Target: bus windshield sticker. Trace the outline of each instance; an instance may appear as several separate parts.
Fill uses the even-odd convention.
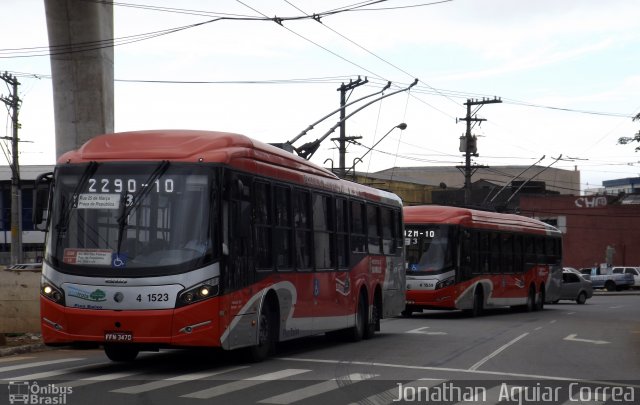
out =
[[[127,257],[128,259],[128,254],[126,253],[121,252],[119,253],[113,253],[111,263],[112,267],[117,268],[122,268],[126,267]]]
[[[120,205],[121,194],[104,194],[84,193],[80,194],[77,203],[77,209],[119,209]]]
[[[83,265],[105,265],[107,266],[111,264],[112,255],[113,251],[108,249],[72,249],[68,248],[64,250],[63,263]]]

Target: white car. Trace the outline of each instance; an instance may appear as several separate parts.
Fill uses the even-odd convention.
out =
[[[636,288],[640,288],[640,267],[618,266],[612,268],[612,273],[615,274],[632,274],[634,278],[634,282],[633,287]]]

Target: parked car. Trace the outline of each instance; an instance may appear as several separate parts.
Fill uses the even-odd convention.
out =
[[[575,268],[571,267],[563,267],[563,271],[566,271],[573,272],[573,273],[581,275],[581,272]]]
[[[616,266],[612,268],[612,273],[615,274],[632,274],[634,279],[634,282],[633,287],[638,288],[640,288],[640,267],[620,266]]]
[[[591,281],[585,279],[582,275],[570,270],[563,270],[563,280],[561,290],[560,299],[553,302],[556,303],[560,300],[575,300],[577,304],[585,304],[586,300],[593,296],[593,289]]]
[[[591,280],[593,288],[604,288],[608,291],[618,291],[629,288],[634,285],[634,277],[630,274],[618,274],[620,273],[612,274],[611,272],[611,268],[596,267],[592,268],[581,268],[580,271],[586,280]]]

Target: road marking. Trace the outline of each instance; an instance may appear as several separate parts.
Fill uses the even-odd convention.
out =
[[[564,314],[568,315],[572,315],[576,313],[574,312],[568,312]]]
[[[19,376],[15,376],[10,378],[12,380],[32,380],[45,379],[50,377],[62,375],[71,373],[80,370],[93,368],[97,366],[102,366],[111,363],[98,363],[96,364],[86,365],[82,366],[78,366],[64,369],[60,369],[44,372],[35,373],[26,375]]]
[[[79,380],[69,381],[71,382],[60,384],[64,386],[75,387],[79,387],[88,385],[100,382],[110,381],[114,380],[128,377],[143,373],[140,371],[136,372],[118,372],[101,375],[88,377]]]
[[[611,309],[615,309],[622,308],[625,306],[623,305],[619,305],[615,306],[610,306],[609,308]]]
[[[110,391],[115,393],[138,394],[150,391],[157,389],[164,388],[185,382],[209,377],[242,369],[248,368],[248,366],[242,366],[211,372],[199,372],[186,374],[147,383],[122,388]]]
[[[427,326],[428,327],[423,327],[407,331],[407,332],[404,333],[418,334],[435,335],[445,335],[448,333],[439,331],[433,332],[429,332],[425,330],[430,328]]]
[[[537,327],[533,330],[537,331],[542,329],[544,327],[540,326],[538,327]]]
[[[546,380],[576,382],[581,382],[587,384],[596,384],[606,386],[620,386],[636,388],[640,388],[640,384],[623,384],[616,382],[597,380],[588,380],[572,377],[563,377],[547,375],[505,372],[481,370],[475,370],[454,368],[411,365],[402,364],[384,363],[340,360],[330,359],[297,358],[293,357],[278,357],[273,359],[296,362],[328,364],[336,364],[342,367],[351,365],[364,366],[369,368],[376,367],[410,370],[430,371],[453,372],[465,373],[475,375],[489,375],[493,376],[523,378],[538,380]]]
[[[241,390],[272,381],[312,371],[305,369],[287,369],[281,371],[269,373],[245,379],[224,384],[203,390],[180,396],[187,398],[193,398],[206,399]]]
[[[553,324],[557,322],[557,320],[552,320],[548,323]]]
[[[571,334],[566,337],[562,340],[573,341],[584,342],[596,344],[607,344],[611,343],[611,342],[600,340],[593,340],[578,338],[576,338],[577,334]]]
[[[0,367],[0,372],[12,371],[17,370],[29,368],[49,365],[54,364],[84,360],[84,358],[67,358],[65,359],[61,359],[46,361],[22,364],[10,366]]]
[[[499,348],[470,367],[469,370],[476,370],[484,364],[499,354],[510,346],[514,344],[529,334],[528,332],[517,337]]]
[[[286,405],[334,390],[379,376],[375,374],[366,374],[354,373],[344,376],[335,378],[306,387],[275,396],[257,402],[260,403]]]
[[[357,402],[348,405],[387,405],[393,402],[398,402],[400,397],[399,387],[396,387],[368,397]],[[402,387],[421,389],[428,389],[432,387],[446,382],[446,380],[438,379],[422,378],[402,385]]]

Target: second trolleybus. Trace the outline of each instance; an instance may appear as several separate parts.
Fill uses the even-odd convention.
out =
[[[220,347],[224,349],[246,348],[257,361],[267,356],[275,343],[323,332],[339,332],[354,340],[371,337],[380,326],[380,318],[399,314],[404,306],[404,274],[401,200],[393,194],[339,179],[330,171],[273,146],[237,134],[205,131],[141,131],[100,135],[60,157],[54,171],[37,179],[35,222],[48,225],[41,289],[41,323],[43,340],[48,345],[91,342],[103,345],[108,358],[117,361],[132,361],[141,350],[155,350],[165,347]]]
[[[428,205],[404,207],[407,282],[405,316],[424,309],[463,309],[475,316],[481,314],[485,308],[506,306],[529,310],[543,309],[544,304],[559,299],[562,279],[562,245],[561,232],[556,228],[538,220],[522,216],[447,206]]]

